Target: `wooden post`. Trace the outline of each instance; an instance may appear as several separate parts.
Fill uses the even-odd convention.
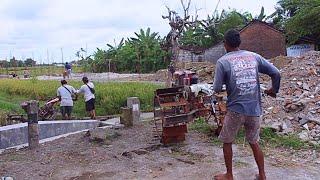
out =
[[[126,107],[121,107],[122,114],[121,115],[120,120],[120,124],[124,124],[125,127],[129,127],[133,126],[133,119],[132,108]]]
[[[32,149],[39,147],[39,135],[38,122],[38,118],[39,102],[34,100],[30,100],[32,101],[25,102],[21,104],[22,108],[26,111],[28,119],[27,118],[28,126],[28,138],[29,148]]]

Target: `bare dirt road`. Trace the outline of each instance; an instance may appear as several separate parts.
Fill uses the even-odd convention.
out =
[[[164,80],[158,77],[158,79],[155,74],[123,74],[107,72],[108,73],[73,73],[70,78],[68,78],[66,79],[81,81],[82,77],[86,76],[87,77],[92,81],[97,82],[119,81],[140,81],[159,82],[163,82]],[[37,79],[42,80],[60,80],[64,77],[60,76],[50,76],[45,75],[41,76],[38,76]]]
[[[214,145],[208,137],[202,134],[192,131],[187,134],[187,140],[182,144],[168,147],[164,147],[153,142],[150,122],[141,122],[132,128],[117,130],[120,136],[112,140],[112,142],[107,144],[92,143],[83,137],[84,133],[76,134],[44,144],[36,151],[32,151],[27,149],[23,149],[16,151],[8,151],[0,155],[0,176],[11,176],[18,180],[23,179],[61,179],[72,180],[79,179],[83,180],[92,179],[173,179],[212,179],[214,174],[225,170],[224,166],[222,149],[218,145]],[[266,155],[266,166],[268,179],[275,180],[287,179],[294,180],[315,180],[320,179],[320,167],[314,160],[297,155],[306,152],[301,152],[283,149],[265,149]],[[254,179],[254,176],[257,171],[255,163],[248,146],[236,145],[234,147],[235,158],[234,161],[235,175],[235,179],[242,180],[247,180]],[[319,156],[319,152],[313,152],[314,156]]]

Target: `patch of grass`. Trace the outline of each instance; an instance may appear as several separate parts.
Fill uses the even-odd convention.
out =
[[[279,147],[288,148],[297,150],[304,149],[320,149],[320,146],[312,144],[305,142],[298,138],[299,137],[295,134],[285,135],[279,135],[271,128],[262,128],[260,134],[260,143],[262,147],[274,147],[272,148]],[[200,118],[188,127],[192,130],[209,135],[211,135],[212,129],[212,128],[209,124],[205,122],[203,118]],[[245,136],[245,132],[243,128],[242,127],[239,131],[235,141],[236,144],[244,144],[246,141]],[[222,142],[216,137],[212,137],[211,142],[215,145],[221,146]]]
[[[224,144],[217,138],[219,137],[212,137],[211,141],[214,145],[221,146]]]
[[[206,122],[204,118],[199,118],[197,119],[188,127],[192,130],[206,134],[210,135],[209,134],[212,132],[212,127]]]
[[[261,137],[261,144],[266,146],[267,145],[274,147],[282,147],[296,149],[300,149],[307,148],[309,147],[308,143],[304,142],[301,140],[300,140],[296,134],[284,135],[280,135],[276,134],[272,128],[263,128],[261,131],[260,135]]]
[[[305,142],[298,138],[299,137],[295,134],[285,135],[278,135],[272,128],[266,127],[268,128],[262,128],[260,134],[260,144],[264,147],[281,147],[293,149],[297,150],[302,149],[312,148],[319,149],[319,147],[315,145]],[[236,139],[236,143],[244,143],[245,139],[245,134],[244,129],[241,128]]]
[[[7,119],[7,114],[21,114],[25,112],[20,108],[20,103],[26,99],[25,97],[17,96],[12,96],[2,91],[0,91],[0,126],[6,125],[7,124],[6,117]]]

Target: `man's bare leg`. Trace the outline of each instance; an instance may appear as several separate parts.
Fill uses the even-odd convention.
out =
[[[254,143],[252,144],[250,143],[251,148],[253,152],[255,160],[257,164],[259,171],[259,180],[265,180],[266,178],[264,167],[264,156],[262,150],[260,148],[258,143]]]
[[[233,180],[232,163],[232,158],[233,154],[232,149],[232,143],[224,143],[223,146],[223,150],[225,162],[226,167],[227,171],[225,174],[218,174],[214,176],[214,179],[217,180]]]
[[[91,110],[90,113],[91,119],[96,119],[96,115],[95,110]]]

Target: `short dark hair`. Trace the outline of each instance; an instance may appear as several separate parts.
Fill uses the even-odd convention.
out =
[[[67,84],[67,81],[63,79],[62,81],[61,79],[61,83],[62,85]]]
[[[88,83],[89,81],[87,77],[83,77],[82,80],[84,83]]]
[[[229,46],[233,48],[236,48],[240,46],[241,42],[240,34],[239,31],[238,31],[234,29],[229,29],[224,35],[224,37],[225,43]]]

